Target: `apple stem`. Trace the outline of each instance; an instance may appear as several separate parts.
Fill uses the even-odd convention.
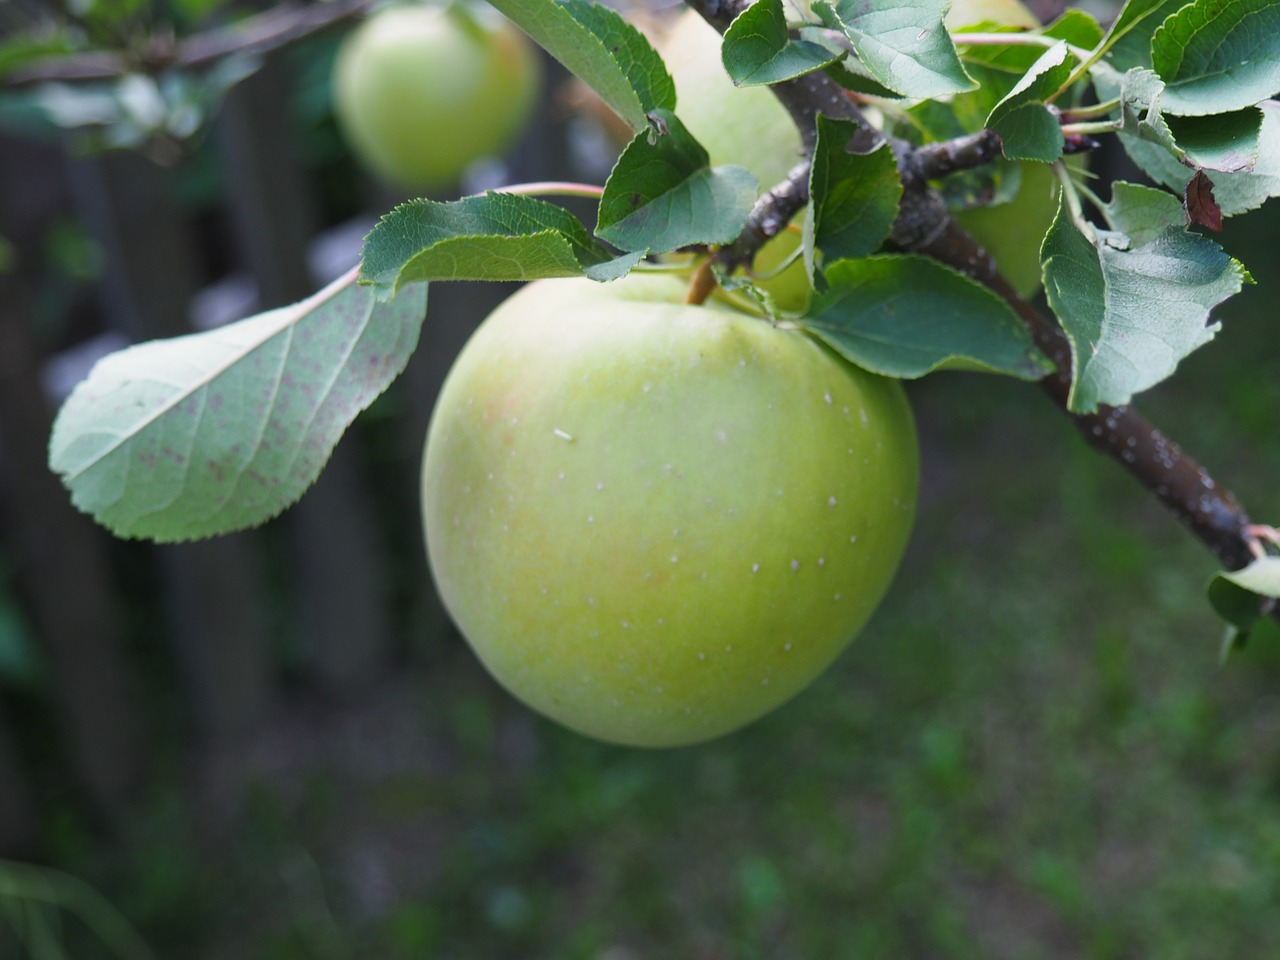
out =
[[[685,302],[690,305],[702,305],[710,295],[717,285],[711,258],[707,258],[700,263],[692,275]]]
[[[888,139],[898,158],[904,192],[890,242],[895,248],[927,255],[976,279],[1009,303],[1030,330],[1040,349],[1053,361],[1056,369],[1039,384],[1057,408],[1072,421],[1088,444],[1114,459],[1167,507],[1232,570],[1251,563],[1257,538],[1247,531],[1256,530],[1240,502],[1133,407],[1102,407],[1094,414],[1074,414],[1067,405],[1073,378],[1073,362],[1069,342],[1057,324],[1022,299],[1004,278],[987,252],[954,221],[944,200],[918,172],[912,146],[876,131],[844,89],[823,73],[817,72],[769,86],[797,123],[806,155],[811,155],[816,137],[816,113],[855,122],[861,130],[850,148],[866,153]],[[726,266],[749,262],[755,251],[781,227],[766,231],[760,226],[787,223],[808,201],[808,160],[793,169],[783,184],[761,197],[736,242],[716,253],[717,261]],[[749,6],[750,0],[685,0],[721,33]]]
[[[571,196],[593,198],[597,199],[603,196],[604,188],[600,186],[564,181],[540,181],[499,187],[493,192],[525,196]]]

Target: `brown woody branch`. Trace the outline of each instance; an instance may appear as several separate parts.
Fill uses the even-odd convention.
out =
[[[998,139],[990,132],[930,152],[890,138],[905,190],[890,242],[897,248],[927,255],[976,279],[1007,301],[1029,327],[1038,346],[1054,363],[1056,371],[1039,382],[1046,395],[1074,423],[1088,444],[1116,460],[1196,534],[1229,569],[1247,566],[1260,549],[1257,533],[1241,504],[1202,467],[1132,407],[1101,407],[1096,414],[1071,413],[1067,403],[1073,373],[1069,344],[1058,325],[1018,296],[983,248],[953,220],[944,201],[927,181],[998,147]],[[871,150],[887,139],[868,123],[855,102],[823,73],[813,73],[770,87],[799,125],[806,152],[812,152],[816,114],[855,122],[860,127],[851,150]],[[785,181],[762,197],[738,239],[717,255],[726,267],[746,263],[763,242],[778,232],[807,202],[807,162],[792,170]],[[750,0],[687,0],[688,4],[722,33]],[[1073,140],[1071,151],[1086,149],[1091,145]]]

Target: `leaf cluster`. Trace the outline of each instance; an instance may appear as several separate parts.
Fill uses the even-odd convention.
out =
[[[720,58],[738,85],[791,84],[817,71],[839,84],[880,129],[869,145],[861,124],[819,115],[812,131],[800,254],[814,292],[805,314],[783,318],[748,276],[720,277],[726,292],[775,321],[795,322],[860,366],[891,377],[917,377],[939,369],[982,370],[1035,381],[1053,369],[1008,303],[966,275],[893,246],[912,150],[988,129],[998,134],[1004,155],[995,163],[965,164],[935,184],[954,206],[1011,201],[1024,163],[1053,164],[1060,183],[1058,211],[1041,249],[1044,289],[1072,349],[1070,410],[1081,414],[1121,404],[1171,374],[1181,359],[1213,338],[1212,309],[1250,280],[1248,272],[1196,228],[1251,209],[1280,192],[1280,4],[1265,0],[1129,0],[1108,29],[1079,9],[1035,30],[981,23],[946,29],[947,0],[813,0],[798,17],[778,0],[754,0],[727,26]],[[683,125],[672,78],[647,38],[615,12],[590,0],[491,0],[498,8],[591,87],[633,132],[602,190],[593,232],[561,207],[523,192],[493,192],[452,202],[412,201],[390,212],[366,238],[357,285],[338,285],[307,302],[215,332],[136,348],[105,360],[66,403],[53,434],[50,458],[78,504],[122,535],[169,540],[211,535],[259,523],[286,508],[310,485],[346,426],[402,369],[417,340],[429,282],[579,276],[605,283],[673,251],[712,251],[735,243],[755,247],[782,224],[768,226],[769,189],[741,166],[711,166],[707,152]],[[1117,183],[1106,202],[1063,162],[1065,153],[1102,135],[1115,135],[1156,187]]]

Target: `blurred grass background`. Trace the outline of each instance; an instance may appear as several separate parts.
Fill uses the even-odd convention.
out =
[[[1280,636],[1265,634],[1220,666],[1220,628],[1202,596],[1215,560],[1114,464],[1093,454],[1033,387],[975,376],[941,375],[911,386],[923,444],[923,493],[916,533],[895,585],[878,615],[828,674],[783,710],[720,742],[655,753],[595,744],[537,718],[494,686],[454,632],[415,634],[399,671],[356,700],[337,704],[296,682],[251,739],[218,749],[192,744],[172,668],[138,599],[153,585],[136,572],[126,578],[142,657],[155,767],[136,806],[106,831],[70,796],[46,789],[40,813],[47,863],[95,886],[145,936],[157,957],[194,960],[395,958],[550,960],[905,958],[1163,959],[1273,955],[1280,929]],[[1280,515],[1280,347],[1274,323],[1280,229],[1270,209],[1230,223],[1226,243],[1261,282],[1220,312],[1224,332],[1141,405],[1265,522]],[[415,506],[390,492],[382,499],[400,594],[410,600],[423,562]],[[362,427],[378,472],[413,471],[416,454],[388,438],[400,399],[393,390]],[[22,956],[12,930],[31,928],[19,900],[0,894],[0,957]],[[72,958],[108,956],[68,915],[55,938]],[[89,255],[65,223],[50,239],[74,266]],[[5,666],[8,683],[40,684],[39,667],[16,660]],[[0,604],[0,639],[22,616],[12,599]],[[38,708],[17,705],[36,725],[35,755],[44,750]]]
[[[914,385],[924,450],[924,498],[912,546],[885,606],[832,671],[790,705],[737,735],[697,748],[651,753],[596,744],[534,717],[493,686],[455,636],[419,652],[426,668],[404,672],[357,705],[334,710],[301,697],[287,704],[263,735],[233,756],[190,758],[179,753],[114,845],[102,847],[69,815],[55,830],[59,864],[98,885],[149,937],[158,956],[213,958],[734,958],[1080,958],[1268,956],[1280,939],[1280,647],[1270,634],[1219,666],[1219,627],[1202,598],[1215,561],[1113,464],[1091,453],[1032,387],[957,374]],[[1275,516],[1280,455],[1280,365],[1265,278],[1224,313],[1222,338],[1144,406],[1263,516]],[[1241,223],[1236,250],[1260,274],[1273,230],[1259,216]]]

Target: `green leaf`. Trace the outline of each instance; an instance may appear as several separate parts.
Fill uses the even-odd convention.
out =
[[[1214,187],[1214,195],[1224,216],[1234,216],[1258,208],[1267,200],[1280,195],[1280,103],[1269,101],[1259,106],[1263,117],[1259,135],[1258,155],[1252,171],[1229,173],[1215,172],[1211,177]],[[1139,168],[1154,180],[1181,194],[1195,173],[1160,146],[1130,137],[1121,137],[1122,146]]]
[[[1062,206],[1042,248],[1046,295],[1071,345],[1074,367],[1069,407],[1072,412],[1091,413],[1101,404],[1117,406],[1169,376],[1184,357],[1213,338],[1219,324],[1209,322],[1210,309],[1239,291],[1247,275],[1239,263],[1226,255],[1216,243],[1181,228],[1171,228],[1138,246],[1123,234],[1089,228],[1092,236],[1085,236]]]
[[[1151,50],[1153,68],[1165,83],[1164,108],[1172,114],[1186,115],[1218,114],[1252,106],[1280,92],[1280,5],[1273,0],[1196,0],[1167,19],[1153,35]]]
[[[804,224],[804,250],[808,273],[812,278],[819,263],[866,256],[876,251],[890,235],[903,191],[898,172],[896,158],[886,143],[869,154],[851,153],[847,147],[860,131],[858,125],[849,121],[832,119],[820,114],[817,118],[817,140],[812,159],[810,177],[810,201]]]
[[[49,464],[70,490],[73,503],[118,535],[170,542],[212,536],[261,524],[294,503],[315,480],[347,426],[399,375],[415,347],[425,312],[426,287],[413,287],[388,304],[377,301],[372,291],[354,284],[351,273],[309,299],[208,332],[138,345],[104,357],[68,398],[55,420],[50,443]]]
[[[570,71],[594,90],[606,104],[636,132],[648,129],[647,115],[657,109],[674,109],[677,103],[674,84],[661,59],[641,33],[613,10],[587,0],[489,0],[493,5],[515,23]]]
[[[637,134],[619,159],[608,180],[599,207],[596,235],[623,250],[639,252],[665,252],[692,244],[723,244],[737,238],[758,195],[758,181],[747,169],[731,165],[710,169],[708,154],[672,113],[655,110],[666,131],[651,141],[645,133]]]
[[[619,258],[589,236],[583,224],[565,209],[535,198],[493,192],[446,203],[420,199],[404,203],[382,218],[366,238],[362,253],[361,282],[370,284],[381,298],[393,297],[404,285],[433,280],[497,280],[520,281],[549,277],[587,276],[597,280],[616,279],[630,270],[640,258],[639,254]]]
[[[724,67],[736,86],[767,84],[788,80],[824,67],[839,59],[838,55],[815,43],[790,40],[782,0],[757,0],[737,16],[725,32],[721,52]]]
[[[1053,162],[1062,156],[1064,138],[1057,117],[1046,105],[1045,100],[1057,91],[1069,77],[1074,59],[1069,57],[1066,43],[1061,41],[1042,55],[1008,95],[997,104],[987,119],[987,125],[1001,135],[1004,156],[1011,159]]]
[[[1226,623],[1242,632],[1247,632],[1265,615],[1261,608],[1263,600],[1280,600],[1280,557],[1264,555],[1242,569],[1230,572],[1224,571],[1217,574],[1210,580],[1207,590],[1208,599],[1215,611]]]
[[[886,255],[857,260],[841,260],[826,267],[827,290],[816,295],[811,313],[797,322],[817,336],[850,361],[870,371],[897,378],[917,378],[937,369],[962,369],[1001,373],[1029,380],[1042,378],[1053,367],[1033,345],[1029,332],[1006,302],[973,280],[929,258],[915,255]]]
[[[981,84],[981,78],[973,74],[971,65],[980,65],[1000,71],[1013,73],[1020,77],[1030,70],[1045,48],[1022,44],[1012,44],[1005,46],[986,44],[966,47],[964,33],[979,31],[985,33],[1009,32],[1014,37],[1027,35],[1028,31],[1004,26],[980,23],[961,31],[953,31],[953,39],[961,51],[962,58],[971,76]],[[1071,46],[1086,50],[1092,49],[1102,40],[1103,30],[1092,15],[1078,9],[1068,9],[1055,21],[1041,30],[1032,32],[1053,40],[1064,40]]]
[[[918,0],[910,4],[891,0],[814,0],[813,10],[827,27],[844,32],[861,62],[878,82],[904,96],[916,98],[930,98],[976,89],[976,84],[965,72],[942,21],[950,0]]]
[[[1171,228],[1186,228],[1188,217],[1179,199],[1167,191],[1122,181],[1112,183],[1112,200],[1102,208],[1113,231],[1127,235],[1133,247],[1142,246],[1161,237]]]
[[[1211,116],[1193,117],[1164,116],[1161,111],[1166,87],[1154,72],[1141,68],[1130,69],[1119,81],[1120,119],[1119,132],[1123,138],[1135,137],[1161,146],[1187,167],[1226,172],[1252,170],[1258,158],[1263,112],[1255,107]],[[1094,78],[1107,86],[1114,85],[1114,77],[1107,77],[1105,70]]]

